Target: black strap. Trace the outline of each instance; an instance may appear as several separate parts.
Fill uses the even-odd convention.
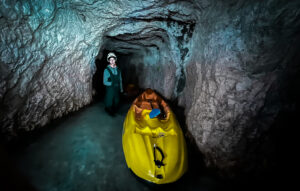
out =
[[[152,100],[148,100],[150,103],[152,109],[153,109]]]
[[[107,67],[108,71],[112,77],[113,74],[110,68],[111,67]],[[119,73],[119,71],[117,67],[117,76]]]
[[[154,160],[156,167],[157,165],[159,169],[160,167],[165,165],[164,163],[163,165],[164,156],[163,152],[158,146],[154,145]],[[162,157],[162,159],[160,160],[156,160],[156,155],[155,150],[157,149],[159,151]]]
[[[119,81],[120,77],[120,71],[117,67],[117,73],[118,74],[114,75],[113,74],[109,66],[107,66],[107,69],[110,74],[109,80],[110,79],[112,79],[108,81],[111,81],[113,83],[116,81],[112,80],[116,78],[114,76],[118,76],[119,79],[118,80],[120,84],[120,79]]]

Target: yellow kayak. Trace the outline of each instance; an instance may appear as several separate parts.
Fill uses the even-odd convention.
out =
[[[128,166],[138,177],[157,184],[171,183],[179,179],[187,170],[188,165],[187,158],[187,152],[186,145],[182,131],[178,122],[176,119],[174,114],[164,100],[151,89],[148,89],[137,98],[136,98],[128,112],[124,122],[122,141],[125,158]],[[160,114],[154,117],[152,116],[154,110],[160,110]]]

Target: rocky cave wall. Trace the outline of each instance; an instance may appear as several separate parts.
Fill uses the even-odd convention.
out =
[[[94,60],[100,50],[105,49],[131,55],[130,64],[139,72],[138,79],[139,85],[144,88],[151,87],[169,99],[177,99],[185,109],[187,127],[196,144],[204,155],[207,166],[229,171],[247,166],[256,156],[255,152],[264,140],[263,135],[268,132],[277,115],[284,109],[293,107],[282,97],[289,97],[284,93],[293,76],[288,79],[284,76],[299,74],[298,57],[296,58],[299,40],[299,2],[274,0],[262,1],[160,1],[151,0],[145,1],[109,1],[75,0],[71,1],[55,0],[33,1],[28,0],[18,1],[1,1],[0,8],[1,39],[0,80],[0,123],[2,135],[17,136],[20,131],[29,131],[42,126],[54,119],[76,110],[90,103],[92,99],[92,77],[95,71]]]
[[[199,148],[204,155],[207,166],[215,167],[230,175],[241,171],[248,172],[257,168],[269,168],[274,164],[280,153],[273,155],[269,154],[275,150],[267,146],[270,132],[280,114],[287,112],[295,114],[296,100],[292,98],[299,95],[299,58],[298,54],[300,36],[299,32],[300,22],[299,2],[267,1],[230,1],[213,3],[198,15],[196,28],[193,35],[191,48],[192,56],[186,67],[186,74],[187,80],[184,92],[179,101],[185,108],[187,126]],[[280,131],[291,131],[285,124]],[[282,145],[288,138],[282,136],[280,140]]]
[[[52,119],[56,118],[73,111],[77,110],[91,101],[91,76],[92,70],[91,59],[99,46],[100,41],[97,35],[100,36],[100,31],[96,31],[98,23],[94,22],[86,23],[84,17],[78,13],[75,7],[72,8],[68,3],[61,1],[48,1],[1,1],[1,14],[0,18],[1,26],[1,83],[0,87],[1,113],[1,131],[15,136],[19,130],[31,130],[37,127],[45,125]]]

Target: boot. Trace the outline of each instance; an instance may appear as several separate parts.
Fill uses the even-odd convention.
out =
[[[114,116],[114,112],[113,112],[112,108],[109,108],[105,107],[105,109],[106,113],[110,115],[110,116]]]

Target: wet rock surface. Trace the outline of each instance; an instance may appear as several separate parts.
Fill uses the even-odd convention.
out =
[[[279,133],[283,128],[277,124],[283,113],[294,113],[298,107],[299,85],[299,57],[296,53],[299,49],[299,0],[286,2],[277,0],[259,1],[157,1],[153,0],[143,1],[90,1],[84,0],[64,1],[60,0],[42,1],[26,1],[1,1],[0,6],[1,43],[0,48],[0,119],[1,133],[5,139],[10,139],[24,131],[30,131],[43,126],[53,120],[85,106],[92,102],[92,79],[96,69],[94,61],[96,57],[100,59],[107,56],[101,53],[105,48],[129,57],[125,60],[117,60],[123,71],[132,71],[124,76],[126,82],[134,75],[139,86],[143,88],[153,88],[166,98],[172,100],[178,100],[179,105],[185,108],[186,123],[190,138],[194,140],[199,149],[203,153],[207,166],[219,169],[231,176],[237,171],[250,169],[264,161],[264,152],[270,148],[270,132],[276,127]]]

